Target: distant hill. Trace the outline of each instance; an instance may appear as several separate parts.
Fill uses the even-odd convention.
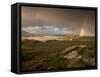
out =
[[[24,31],[20,32],[23,34],[30,34],[28,32]]]
[[[21,32],[22,37],[28,37],[32,36],[32,34],[28,32],[24,31]]]

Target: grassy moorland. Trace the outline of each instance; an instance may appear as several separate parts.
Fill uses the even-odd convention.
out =
[[[21,51],[22,49],[21,54],[21,71],[25,71],[29,70],[27,71],[36,70],[45,70],[52,69],[69,68],[86,67],[90,66],[94,66],[95,64],[95,44],[94,40],[87,40],[83,41],[82,39],[82,41],[78,40],[66,41],[68,40],[64,41],[50,40],[44,42],[33,40],[28,40],[24,39],[26,40],[22,40]]]

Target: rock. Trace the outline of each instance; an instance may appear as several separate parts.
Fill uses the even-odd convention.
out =
[[[64,58],[71,59],[75,58],[78,54],[78,52],[77,51],[73,51],[64,56]]]

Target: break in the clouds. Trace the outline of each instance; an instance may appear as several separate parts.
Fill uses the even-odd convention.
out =
[[[87,36],[94,36],[95,34],[95,10],[91,10],[71,9],[66,9],[54,8],[34,7],[22,6],[21,9],[21,20],[22,30],[23,30],[30,33],[37,34],[71,34],[76,35],[80,34],[81,30],[84,30],[84,35]]]
[[[40,33],[45,34],[71,34],[71,33],[67,28],[54,26],[32,26],[34,27],[30,26],[32,27],[22,27],[22,31],[25,31],[29,33],[36,34],[42,34]]]

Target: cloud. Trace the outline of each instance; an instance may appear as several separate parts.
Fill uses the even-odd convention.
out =
[[[71,34],[72,32],[67,29],[68,28],[55,26],[49,25],[45,25],[47,26],[34,26],[26,27],[22,27],[22,31],[24,31],[34,34]]]

